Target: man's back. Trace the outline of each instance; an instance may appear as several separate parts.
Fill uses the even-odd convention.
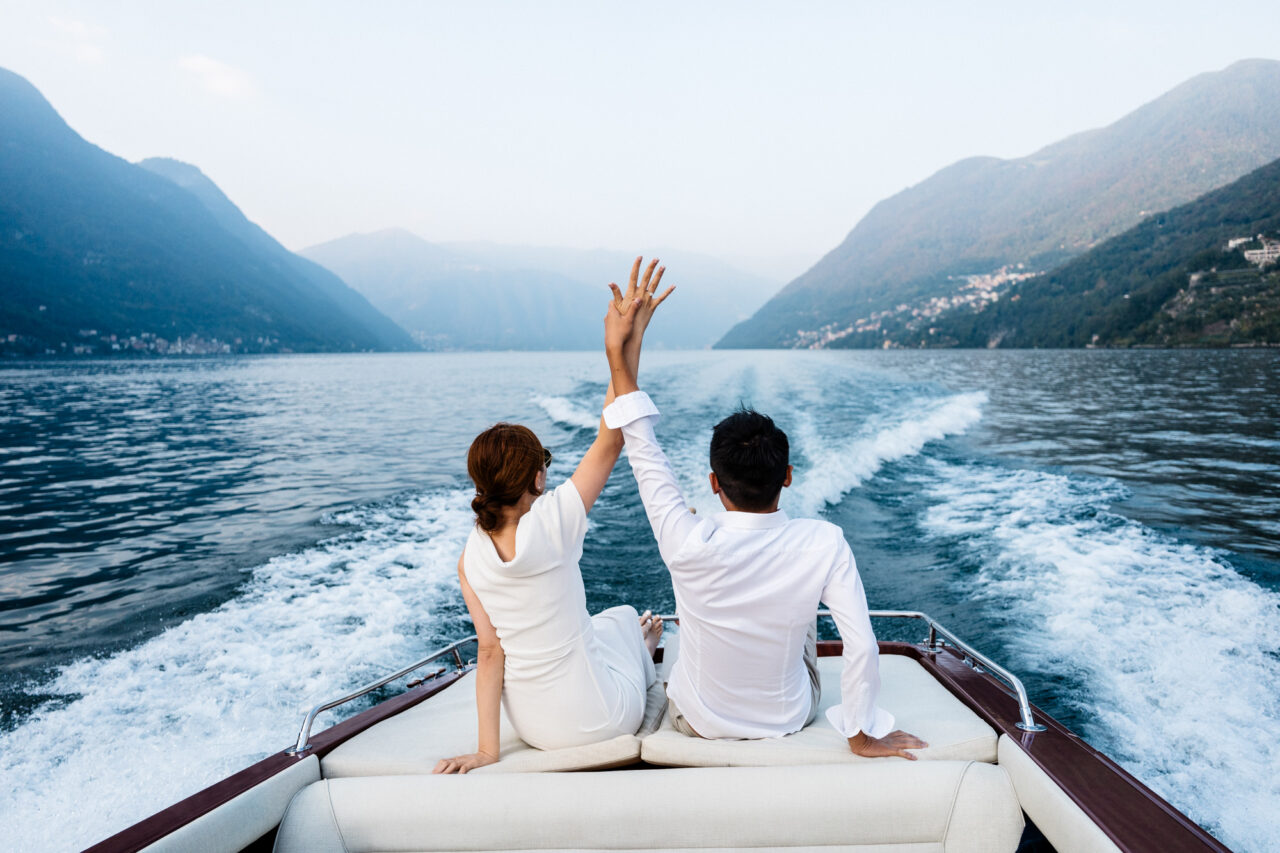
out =
[[[607,426],[622,429],[639,490],[663,558],[671,572],[681,624],[680,652],[668,686],[668,696],[697,734],[706,737],[745,738],[774,737],[800,730],[812,713],[814,700],[804,658],[806,644],[820,600],[831,610],[844,643],[841,704],[827,712],[831,723],[849,738],[863,731],[876,738],[892,729],[892,717],[874,705],[879,690],[878,651],[853,554],[838,527],[815,519],[789,520],[785,512],[725,512],[702,518],[690,513],[669,464],[653,433],[659,413],[647,395],[639,391],[620,396],[604,411]]]
[[[801,729],[811,713],[810,677],[804,661],[805,648],[822,594],[846,544],[839,529],[827,522],[805,519],[790,520],[783,511],[767,514],[723,512],[702,520],[668,561],[681,620],[679,656],[672,670],[668,693],[698,733],[706,737],[775,737]]]

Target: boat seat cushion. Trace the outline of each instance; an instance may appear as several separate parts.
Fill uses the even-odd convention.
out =
[[[322,780],[303,789],[290,804],[275,840],[276,853],[372,853],[376,851],[506,850],[691,850],[792,849],[889,853],[1013,853],[1023,830],[1022,814],[1007,775],[999,766],[969,762],[901,762],[824,766],[621,770],[607,773],[374,777]]]
[[[476,749],[477,727],[475,697],[475,675],[473,671],[431,698],[373,726],[335,748],[321,759],[321,772],[324,778],[430,773],[441,758],[470,753]],[[640,738],[626,734],[597,744],[553,750],[538,750],[526,744],[517,736],[504,711],[501,718],[500,762],[470,772],[475,773],[546,772],[597,769],[622,766],[640,761]],[[647,697],[644,721],[638,735],[648,734],[656,728],[666,704],[662,682],[654,682]]]
[[[640,752],[644,761],[655,765],[696,767],[882,762],[887,759],[868,759],[850,753],[846,739],[829,724],[824,711],[840,701],[841,657],[819,657],[819,669],[823,685],[820,708],[815,722],[801,731],[784,737],[754,740],[710,740],[686,736],[676,731],[665,713],[657,732],[645,738]],[[896,727],[921,737],[930,747],[915,752],[920,759],[945,760],[965,760],[994,763],[997,757],[997,733],[908,655],[889,655],[880,655],[881,689],[879,705],[894,715]]]
[[[1093,853],[1121,853],[1120,849],[1102,830],[1099,826],[1018,744],[1006,735],[1000,735],[998,748],[1000,765],[1009,776],[1024,812],[1034,823],[1056,851],[1089,851]]]

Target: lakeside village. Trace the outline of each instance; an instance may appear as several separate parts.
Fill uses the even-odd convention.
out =
[[[976,313],[996,302],[1018,284],[1044,272],[1025,272],[1025,264],[1020,263],[1003,266],[991,273],[975,275],[948,276],[948,281],[962,282],[956,292],[949,296],[938,296],[916,305],[903,303],[859,319],[842,327],[836,322],[812,331],[797,329],[796,344],[798,348],[821,349],[842,338],[855,334],[881,332],[888,335],[887,325],[913,330],[920,330],[927,321],[955,308],[966,306]],[[1280,238],[1259,234],[1252,237],[1231,237],[1223,248],[1225,252],[1241,251],[1246,262],[1262,269],[1280,262]],[[897,347],[897,343],[886,339],[882,346],[886,349]],[[1015,293],[1010,299],[1016,300],[1020,297]]]
[[[909,329],[918,329],[927,321],[955,308],[966,306],[977,313],[998,300],[1004,292],[1021,282],[1042,273],[1025,271],[1025,265],[1020,263],[1003,266],[991,273],[947,277],[948,281],[962,282],[956,292],[949,296],[938,296],[916,305],[904,303],[869,315],[841,328],[834,322],[814,331],[798,331],[796,337],[798,348],[823,349],[835,341],[853,334],[881,332],[887,334],[889,330],[881,328],[888,322],[895,321]],[[896,345],[886,339],[882,347],[887,349]]]
[[[136,335],[119,335],[92,329],[80,329],[75,339],[53,343],[17,333],[0,332],[0,355],[17,357],[44,356],[98,356],[137,355],[141,356],[212,355],[241,353],[292,352],[287,348],[280,348],[278,339],[267,336],[260,336],[247,342],[240,338],[228,342],[195,334],[168,339],[152,332],[143,332]]]

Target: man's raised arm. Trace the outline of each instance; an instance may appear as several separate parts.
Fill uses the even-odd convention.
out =
[[[609,429],[621,428],[638,488],[662,555],[665,561],[678,550],[697,524],[685,502],[670,464],[657,442],[653,427],[660,414],[646,393],[639,389],[636,373],[643,332],[655,308],[672,292],[672,287],[658,297],[656,293],[663,269],[653,276],[656,260],[649,265],[641,284],[637,287],[640,259],[636,260],[626,295],[613,284],[615,299],[606,316],[606,348],[616,399],[604,410],[604,418]]]

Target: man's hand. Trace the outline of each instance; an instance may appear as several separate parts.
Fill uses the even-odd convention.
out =
[[[497,756],[481,752],[443,759],[438,762],[433,771],[434,774],[465,774],[471,770],[495,763],[499,760]]]
[[[917,756],[905,750],[926,748],[928,744],[915,736],[900,730],[896,730],[882,738],[873,738],[862,732],[848,740],[851,752],[868,758],[883,757],[901,757],[911,760],[917,760]]]

